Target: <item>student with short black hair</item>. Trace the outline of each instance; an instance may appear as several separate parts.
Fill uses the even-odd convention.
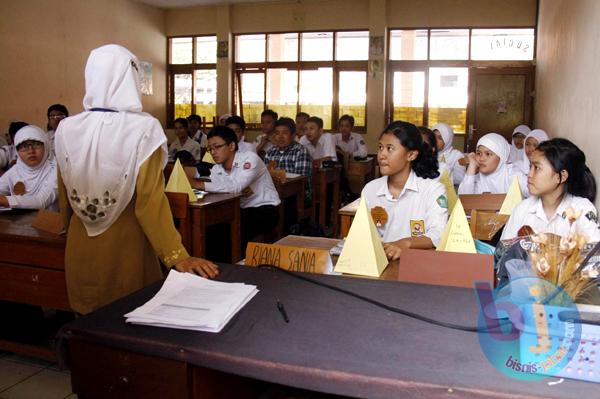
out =
[[[323,133],[323,120],[315,115],[307,119],[305,127],[305,135],[300,140],[300,144],[306,147],[313,160],[317,162],[321,162],[329,160],[337,161],[337,156],[332,135],[329,133]]]
[[[8,144],[0,147],[0,169],[6,169],[12,167],[16,163],[17,159],[17,150],[14,144],[15,140],[15,136],[18,131],[23,127],[28,126],[28,123],[20,121],[10,122],[8,133]]]
[[[212,192],[235,193],[241,193],[241,228],[242,252],[244,252],[248,242],[263,233],[271,232],[277,225],[279,213],[277,207],[281,202],[272,180],[271,176],[264,162],[254,152],[239,152],[237,138],[234,131],[228,127],[222,126],[217,126],[208,133],[208,150],[211,154],[216,164],[211,170],[210,182],[205,182],[194,180],[191,185],[195,188]]]
[[[197,141],[193,140],[189,137],[189,128],[187,119],[183,118],[177,118],[174,123],[176,139],[170,144],[168,152],[170,161],[174,161],[175,153],[182,151],[186,151],[192,154],[196,162],[200,162],[202,157],[202,150],[201,146]]]
[[[349,154],[353,157],[358,158],[366,158],[368,153],[366,143],[361,135],[352,131],[354,127],[355,121],[353,116],[345,114],[339,119],[338,125],[339,133],[333,135],[335,145],[338,150],[344,153]]]
[[[564,237],[573,234],[584,235],[588,241],[600,241],[600,231],[598,225],[598,213],[593,203],[596,197],[596,181],[586,162],[585,154],[574,144],[568,140],[559,138],[541,142],[530,158],[531,166],[528,176],[528,189],[531,196],[515,207],[503,231],[501,239],[510,239],[518,236],[520,228],[528,225],[536,234],[543,233],[553,233]]]
[[[245,121],[242,117],[235,115],[228,117],[224,125],[230,128],[235,132],[237,138],[238,144],[238,151],[243,152],[252,152],[256,153],[256,149],[253,144],[245,141],[245,128],[246,126]]]
[[[260,157],[264,159],[265,154],[273,147],[272,138],[274,131],[274,125],[278,118],[278,114],[274,111],[269,109],[265,109],[261,114],[261,127],[262,133],[256,138],[254,143],[257,153]]]
[[[297,113],[295,121],[296,125],[296,141],[299,141],[300,139],[304,134],[304,129],[306,122],[310,116],[308,113],[302,111]]]
[[[0,177],[0,207],[9,208],[42,209],[58,210],[58,187],[56,165],[50,158],[50,149],[46,133],[37,126],[28,125],[19,129],[15,137],[15,144],[18,154],[16,165],[10,169]]]
[[[311,184],[312,166],[312,159],[306,148],[295,141],[294,138],[296,131],[296,123],[290,118],[284,117],[277,120],[275,124],[275,131],[273,141],[275,145],[267,153],[265,157],[265,163],[268,164],[272,161],[277,162],[277,169],[282,169],[289,173],[299,174],[307,177],[307,183],[305,187],[305,201],[306,205],[310,204],[312,196]]]
[[[380,137],[378,147],[378,159],[380,171],[383,176],[368,183],[364,188],[361,195],[370,210],[384,245],[384,249],[389,260],[399,259],[403,251],[409,248],[430,249],[438,245],[448,218],[448,202],[444,186],[436,179],[439,175],[437,161],[428,147],[423,143],[422,136],[417,127],[407,122],[395,121],[384,130]]]
[[[63,119],[68,117],[69,113],[67,107],[62,104],[53,104],[48,108],[47,112],[47,116],[48,120],[47,125],[48,144],[50,147],[51,154],[48,154],[53,156],[54,152],[54,136],[59,124]]]
[[[190,114],[187,118],[189,129],[189,136],[195,141],[199,143],[202,149],[205,149],[207,145],[207,139],[206,134],[202,131],[201,127],[202,125],[202,121],[200,116],[196,114]]]

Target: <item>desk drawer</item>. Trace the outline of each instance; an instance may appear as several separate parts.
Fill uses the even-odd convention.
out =
[[[66,310],[70,310],[68,298],[64,271],[45,269],[4,263],[0,263],[0,300],[5,300],[42,306],[55,309]]]
[[[2,262],[32,266],[36,266],[60,270],[64,270],[65,254],[65,246],[57,243],[39,242],[24,240],[9,240],[5,238],[0,238],[0,262]]]
[[[186,363],[137,354],[92,344],[76,339],[70,339],[69,344],[69,350],[72,386],[73,390],[79,397],[92,398],[189,398],[188,377],[188,368]]]

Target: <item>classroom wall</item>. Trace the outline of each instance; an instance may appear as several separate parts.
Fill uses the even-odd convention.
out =
[[[165,11],[128,0],[21,0],[17,1],[3,1],[0,13],[0,74],[2,81],[0,92],[0,132],[7,131],[9,122],[13,120],[23,120],[36,124],[45,129],[47,107],[54,103],[64,103],[72,115],[81,111],[84,93],[84,67],[90,51],[103,44],[116,43],[127,47],[142,60],[153,63],[153,96],[143,96],[144,110],[156,116],[164,125],[166,114],[166,58]]]
[[[169,10],[166,13],[166,36],[178,36],[208,34],[215,34],[223,23],[229,23],[233,34],[241,33],[349,29],[369,29],[375,36],[384,35],[387,28],[415,27],[463,27],[467,26],[488,27],[517,26],[534,26],[536,18],[536,0],[298,0],[211,6],[203,6]],[[387,82],[369,77],[367,82],[368,114],[368,122],[366,140],[371,151],[375,150],[378,136],[385,124],[385,95]],[[217,103],[218,114],[229,111],[229,104]],[[457,148],[462,148],[461,139],[457,134]],[[221,20],[218,15],[228,15],[229,21]],[[229,13],[218,12],[224,7],[229,7]],[[257,132],[248,132],[248,138],[253,138]]]
[[[598,71],[600,64],[600,44],[598,40],[600,33],[600,3],[596,0],[541,0],[539,19],[536,82],[535,127],[541,128],[547,131],[551,137],[564,137],[569,139],[585,151],[588,163],[597,180],[600,177],[600,148],[597,144],[598,114],[600,107],[600,75]],[[596,206],[600,206],[600,201],[596,200]]]

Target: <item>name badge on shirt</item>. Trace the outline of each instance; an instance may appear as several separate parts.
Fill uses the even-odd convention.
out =
[[[386,211],[383,207],[377,206],[372,208],[371,209],[371,215],[377,227],[382,227],[387,223],[388,219],[388,215]]]
[[[414,237],[419,237],[424,235],[425,233],[425,227],[424,220],[410,220],[410,224],[411,236]]]
[[[26,187],[24,183],[25,182],[20,181],[16,183],[13,188],[13,193],[16,195],[22,195],[26,194]]]

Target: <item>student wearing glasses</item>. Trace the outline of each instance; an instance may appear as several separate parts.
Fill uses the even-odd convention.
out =
[[[58,192],[57,175],[55,163],[49,160],[49,153],[48,138],[45,132],[37,126],[29,125],[20,129],[15,136],[15,145],[18,153],[16,165],[0,177],[0,206],[5,208],[48,209],[58,210]]]
[[[53,104],[48,108],[47,112],[47,116],[48,120],[47,127],[48,142],[51,150],[51,153],[54,154],[54,136],[60,122],[65,118],[69,116],[68,110],[66,106],[61,104]]]
[[[216,164],[211,170],[210,182],[193,181],[192,184],[195,188],[211,192],[230,193],[241,193],[241,231],[242,251],[245,251],[247,243],[251,240],[264,233],[268,233],[274,229],[278,221],[278,211],[277,207],[281,202],[267,167],[258,155],[253,152],[239,152],[236,134],[231,128],[223,126],[217,126],[209,132],[207,149],[211,154]]]

